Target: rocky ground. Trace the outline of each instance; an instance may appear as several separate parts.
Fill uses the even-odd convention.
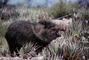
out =
[[[2,56],[1,55],[0,60],[44,60],[44,57],[43,56],[39,56],[37,55],[33,52],[31,52],[32,54],[29,53],[21,55],[17,57],[18,56],[12,57],[8,55],[5,57]]]

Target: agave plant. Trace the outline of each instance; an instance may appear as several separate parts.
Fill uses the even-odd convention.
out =
[[[82,49],[80,49],[80,48],[68,45],[69,46],[63,47],[62,47],[61,51],[61,55],[63,58],[63,59],[67,60],[65,59],[70,60],[74,60],[75,59],[76,60],[81,58],[82,53]]]
[[[27,43],[25,46],[24,44],[22,48],[24,53],[29,53],[30,51],[34,51],[38,48],[40,47],[36,46],[36,44],[34,45],[31,43]]]
[[[42,55],[43,56],[45,57],[45,60],[64,60],[62,59],[67,60],[75,60],[73,59],[77,60],[81,60],[83,55],[83,49],[74,44],[70,43],[69,44],[65,43],[68,45],[65,45],[57,41],[54,42],[47,47],[43,50]],[[59,40],[59,39],[58,38],[58,40]]]

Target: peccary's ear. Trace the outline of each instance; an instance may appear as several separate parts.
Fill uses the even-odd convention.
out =
[[[50,21],[48,20],[40,20],[38,23],[45,25],[50,23]]]
[[[44,41],[45,37],[44,39],[43,33],[45,32],[44,25],[38,24],[30,26],[32,27],[32,30],[33,32],[36,36],[37,37],[41,40]]]
[[[37,23],[44,25],[44,28],[50,28],[52,24],[52,22],[48,20],[41,20]]]

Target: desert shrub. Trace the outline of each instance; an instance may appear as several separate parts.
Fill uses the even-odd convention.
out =
[[[73,24],[70,26],[69,27],[66,31],[63,36],[66,38],[72,37],[73,38],[77,40],[75,41],[79,43],[76,44],[78,44],[78,48],[83,48],[84,50],[82,52],[88,59],[89,53],[88,55],[89,50],[88,52],[89,49],[87,48],[86,50],[85,47],[87,46],[84,46],[84,43],[86,44],[89,43],[84,41],[88,41],[85,39],[84,38],[82,35],[83,32],[86,31],[88,32],[89,31],[89,27],[87,26],[85,27],[83,20],[76,20],[78,21],[73,21]],[[82,41],[83,43],[81,43]],[[84,21],[85,21],[85,20],[84,19]]]
[[[48,12],[49,14],[54,16],[55,18],[63,16],[69,13],[75,8],[77,8],[77,5],[73,4],[69,3],[71,4],[67,4],[65,0],[58,0],[60,1],[54,4],[50,7],[48,8]]]
[[[80,14],[81,19],[85,20],[89,19],[89,9],[81,8],[80,12],[81,16]]]
[[[62,41],[65,39],[63,37],[63,40],[60,39],[59,37],[56,42],[55,40],[51,45],[50,43],[49,47],[44,49],[42,53],[45,59],[46,60],[64,60],[62,59],[67,60],[72,60],[76,59],[77,60],[77,59],[81,60],[82,58],[83,51],[82,48],[78,47],[77,45],[71,44],[70,43],[65,45],[65,44],[58,42],[61,40]]]
[[[7,56],[5,55],[10,54],[8,46],[6,41],[4,37],[0,37],[0,56]]]
[[[84,28],[85,27],[88,27],[89,23],[89,9],[81,8],[80,12],[79,10],[80,15],[79,16],[81,19],[83,23]]]
[[[10,11],[10,17],[14,19],[18,18],[20,14],[18,11],[13,9],[14,10]]]
[[[7,29],[8,25],[2,25],[3,22],[0,20],[0,38],[2,35],[3,37]]]
[[[9,54],[10,54],[9,50],[10,49],[5,46],[4,45],[1,49],[0,47],[1,51],[0,49],[0,54],[1,56],[5,56]]]
[[[68,38],[72,36],[73,38],[76,34],[78,38],[79,37],[80,37],[82,32],[83,32],[82,22],[79,20],[77,21],[73,21],[72,25],[71,25],[68,27],[63,35],[65,38]]]
[[[7,8],[9,7],[0,9],[1,15],[0,13],[1,20],[9,20],[10,18],[15,19],[18,17],[19,17],[19,12],[14,8]]]

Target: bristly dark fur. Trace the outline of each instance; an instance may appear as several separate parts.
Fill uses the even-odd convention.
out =
[[[28,21],[17,21],[12,23],[8,28],[6,32],[5,37],[9,46],[10,51],[13,56],[14,50],[17,54],[18,56],[18,52],[23,45],[24,44],[31,42],[32,44],[36,44],[41,47],[36,50],[37,53],[41,52],[43,48],[47,46],[52,40],[58,38],[56,37],[60,37],[60,34],[58,34],[59,29],[61,32],[63,29],[59,27],[55,24],[49,21],[42,20],[44,21],[41,21],[37,23],[32,23]]]

